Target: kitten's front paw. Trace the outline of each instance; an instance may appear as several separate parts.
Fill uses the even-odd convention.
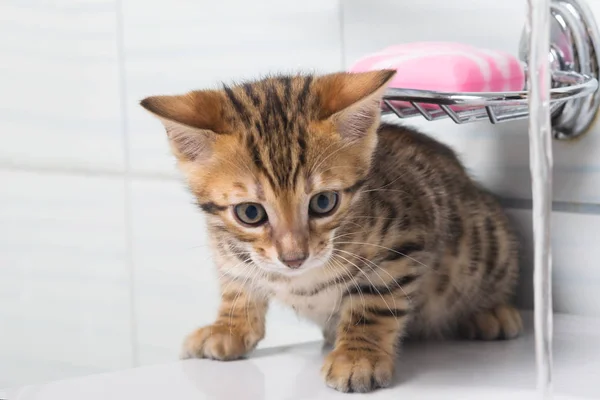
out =
[[[386,354],[369,348],[361,349],[349,349],[342,347],[335,349],[328,355],[322,368],[321,372],[328,386],[342,392],[368,392],[378,388],[383,388],[389,386],[391,382],[394,368],[394,358]]]
[[[215,324],[201,328],[189,335],[184,342],[182,352],[180,357],[183,359],[192,358],[207,358],[219,360],[232,360],[240,358],[247,354],[256,347],[257,343],[261,340],[263,335],[227,325],[219,325]]]

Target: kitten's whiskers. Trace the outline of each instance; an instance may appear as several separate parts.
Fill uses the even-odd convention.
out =
[[[390,273],[386,270],[372,261],[366,258],[351,252],[339,249],[335,250],[342,252],[360,259],[364,262],[369,262],[371,265],[387,274],[403,293],[408,300],[411,305],[412,303],[412,299],[409,295],[404,289]],[[376,274],[381,280],[386,289],[392,294],[392,291],[388,284],[387,284],[375,270],[371,271]],[[394,307],[396,307],[395,299],[396,298],[392,297],[394,301]]]
[[[347,244],[364,245],[368,245],[373,246],[387,250],[407,258],[417,263],[422,266],[427,268],[431,270],[433,270],[431,267],[416,259],[406,254],[390,248],[388,247],[376,244],[363,242],[337,242],[340,244]]]
[[[331,261],[336,263],[337,266],[345,271],[359,294],[363,308],[363,314],[367,313],[366,312],[366,305],[364,297],[360,291],[360,287],[358,283],[351,273],[346,267],[343,263],[336,259],[337,255],[333,254],[332,255]],[[352,305],[353,300],[352,299],[353,296],[349,296],[350,298],[350,307],[351,313],[354,309]],[[341,305],[341,299],[340,301],[340,307]]]
[[[355,266],[360,272],[369,282],[371,286],[372,287],[373,287],[380,297],[392,315],[394,314],[394,313],[382,294],[377,287],[371,280],[368,276],[366,272],[356,265],[356,264],[342,256],[338,254],[336,255],[341,258],[347,262]],[[359,287],[358,290],[360,294],[361,292],[360,288]],[[398,326],[400,323],[398,319],[397,318]],[[394,306],[395,304],[395,298],[394,300]],[[390,293],[391,295],[391,290]]]

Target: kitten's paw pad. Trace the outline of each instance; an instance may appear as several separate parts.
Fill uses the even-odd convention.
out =
[[[520,335],[523,329],[522,320],[519,311],[512,306],[504,305],[500,305],[491,310],[473,315],[470,319],[461,324],[460,331],[461,336],[467,339],[496,340],[505,339],[512,339]]]
[[[224,325],[211,325],[198,329],[187,337],[184,342],[180,358],[184,359],[191,358],[207,358],[219,360],[234,360],[242,357],[253,350],[262,337],[262,335],[247,331],[243,331],[238,328]]]
[[[378,388],[384,388],[389,386],[392,379],[394,367],[394,358],[388,355],[368,349],[364,350],[349,350],[342,348],[337,348],[328,355],[322,368],[321,372],[328,386],[342,392],[368,392]]]

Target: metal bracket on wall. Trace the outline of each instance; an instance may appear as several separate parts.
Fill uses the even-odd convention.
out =
[[[598,90],[598,81],[600,77],[600,34],[592,13],[584,0],[553,0],[551,4],[551,43],[549,55],[552,71],[551,107],[554,137],[558,139],[570,139],[585,133],[593,122],[600,106],[600,90]],[[449,117],[456,123],[460,124],[488,119],[493,124],[528,117],[528,94],[526,90],[518,92],[496,92],[456,93],[390,88],[383,97],[382,114],[394,114],[400,118],[422,116],[431,121]],[[519,48],[519,57],[527,65],[528,43],[528,32],[524,31]]]

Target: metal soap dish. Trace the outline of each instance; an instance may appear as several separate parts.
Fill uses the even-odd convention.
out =
[[[566,139],[573,138],[585,132],[593,122],[600,105],[600,93],[598,86],[600,59],[600,34],[591,12],[583,0],[551,0],[551,10],[550,59],[552,71],[551,107],[554,135],[558,139]],[[448,117],[458,124],[478,121],[487,119],[494,124],[528,117],[528,91],[511,92],[455,93],[389,88],[384,96],[381,113],[395,115],[402,119],[420,115],[431,121]],[[519,54],[521,60],[527,64],[529,39],[528,32],[524,31],[521,38]]]

